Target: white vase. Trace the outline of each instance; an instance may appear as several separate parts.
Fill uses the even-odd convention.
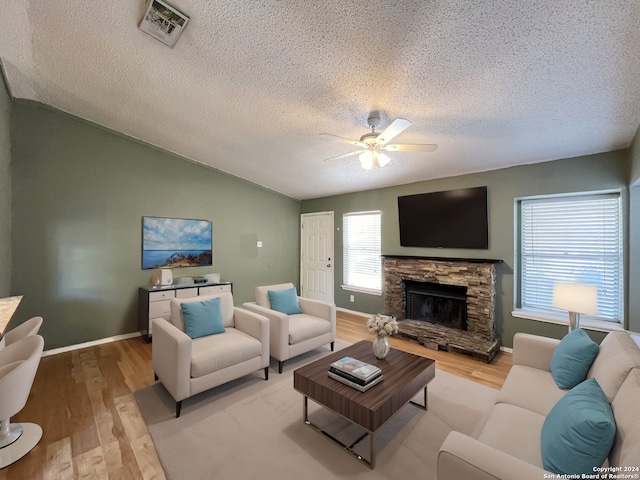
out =
[[[376,358],[381,360],[385,359],[388,354],[390,350],[390,346],[388,336],[377,335],[373,342],[373,351]]]

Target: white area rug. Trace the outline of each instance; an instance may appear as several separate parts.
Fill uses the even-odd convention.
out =
[[[268,382],[259,372],[183,401],[181,418],[175,419],[175,402],[160,383],[138,391],[135,395],[155,445],[168,479],[177,480],[214,479],[397,479],[435,479],[438,449],[449,432],[455,430],[474,436],[479,432],[495,400],[498,391],[438,370],[435,378],[428,386],[428,412],[409,403],[378,431],[376,439],[377,453],[376,466],[373,471],[302,422],[302,395],[293,389],[293,370],[307,363],[330,353],[329,348],[322,348],[286,362],[283,374],[277,374],[277,365],[272,364]],[[309,400],[310,420],[344,441],[357,439],[363,431]],[[369,441],[367,436],[359,447],[367,458]],[[416,396],[416,401],[422,403],[422,392]],[[347,345],[337,341],[338,349]]]

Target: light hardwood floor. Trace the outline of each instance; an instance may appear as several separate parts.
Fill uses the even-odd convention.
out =
[[[35,423],[43,427],[43,438],[33,451],[18,462],[0,471],[0,480],[24,480],[97,479],[123,480],[134,479],[165,479],[152,442],[133,395],[136,391],[154,383],[151,365],[151,345],[139,337],[66,353],[43,357],[26,406],[13,421]],[[511,354],[500,352],[491,365],[464,355],[429,350],[409,340],[391,338],[392,347],[435,359],[437,368],[494,388],[500,388],[511,366]],[[337,338],[351,343],[364,339],[372,339],[372,335],[367,332],[364,317],[342,312],[338,312]]]

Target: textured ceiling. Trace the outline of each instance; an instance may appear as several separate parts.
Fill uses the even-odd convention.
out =
[[[640,2],[636,0],[466,0],[326,1],[267,0],[245,1],[175,0],[171,3],[191,18],[176,46],[172,50],[137,28],[145,8],[144,0],[5,0],[0,11],[0,52],[14,97],[38,101],[298,199],[317,197],[607,151],[628,147],[640,122]],[[318,136],[324,132],[356,139],[368,131],[366,118],[372,109],[382,112],[381,128],[400,116],[414,123],[393,142],[439,144],[435,153],[391,153],[391,165],[366,174],[355,157],[329,161],[323,159],[351,151],[352,146]]]

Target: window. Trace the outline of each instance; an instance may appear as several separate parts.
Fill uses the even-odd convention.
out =
[[[343,214],[343,288],[350,290],[362,291],[370,293],[381,293],[382,280],[381,267],[381,212],[377,211]]]
[[[583,283],[597,286],[598,292],[598,305],[596,319],[622,323],[623,316],[622,305],[623,279],[621,202],[619,193],[600,194],[523,199],[519,201],[520,230],[519,241],[519,303],[522,310],[535,312],[565,313],[552,306],[553,285],[557,282]]]

